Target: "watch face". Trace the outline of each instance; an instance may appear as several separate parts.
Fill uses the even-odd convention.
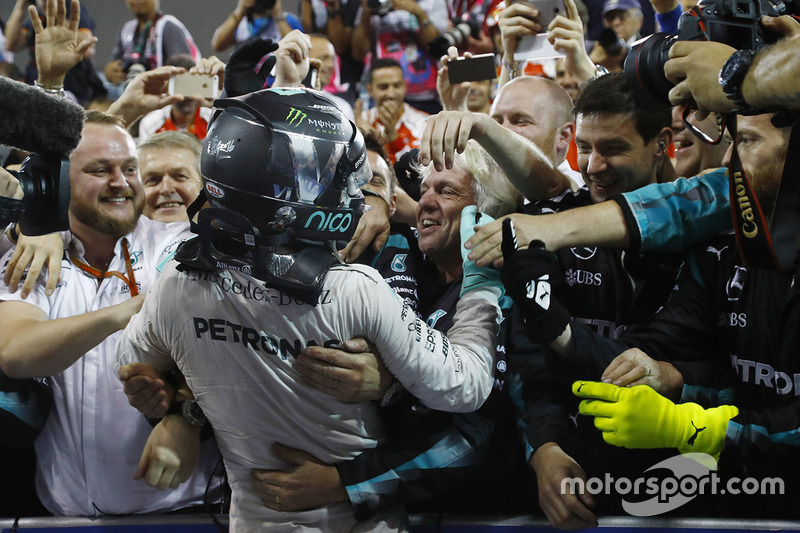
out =
[[[189,422],[195,425],[201,426],[205,424],[206,420],[205,416],[202,409],[196,401],[187,401],[184,405],[183,412],[184,416]]]
[[[200,418],[204,416],[203,412],[199,405],[195,402],[190,402],[189,407],[189,411],[193,417],[198,418]]]
[[[725,90],[726,85],[738,82],[741,77],[743,79],[752,60],[752,52],[748,50],[738,50],[726,61],[720,73],[720,82]]]

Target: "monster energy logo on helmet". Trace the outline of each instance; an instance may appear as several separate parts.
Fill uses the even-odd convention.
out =
[[[293,107],[291,107],[289,112],[285,119],[288,125],[295,127],[299,127],[307,116],[307,114]]]

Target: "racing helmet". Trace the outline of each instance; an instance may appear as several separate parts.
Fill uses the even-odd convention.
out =
[[[199,211],[197,224],[192,227],[199,236],[193,250],[184,249],[177,259],[183,263],[202,268],[239,270],[277,285],[289,285],[301,290],[320,286],[337,247],[351,238],[365,208],[361,188],[372,176],[368,163],[363,136],[328,96],[320,92],[303,88],[281,89],[274,88],[216,101],[205,140],[201,163],[203,195],[210,205]]]

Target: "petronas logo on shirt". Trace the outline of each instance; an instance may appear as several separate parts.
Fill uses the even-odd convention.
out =
[[[296,128],[300,126],[307,116],[307,114],[297,109],[292,107],[289,112],[286,118],[287,124]]]

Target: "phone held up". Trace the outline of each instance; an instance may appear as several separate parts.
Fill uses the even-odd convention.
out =
[[[216,99],[218,95],[219,81],[218,76],[213,76],[202,74],[197,74],[183,73],[172,77],[169,81],[169,95],[177,94],[187,97],[194,97],[198,96],[208,99]]]
[[[469,81],[481,81],[496,78],[496,72],[494,58],[494,54],[488,53],[465,58],[460,58],[448,61],[447,65],[448,69],[448,77],[451,85]]]

